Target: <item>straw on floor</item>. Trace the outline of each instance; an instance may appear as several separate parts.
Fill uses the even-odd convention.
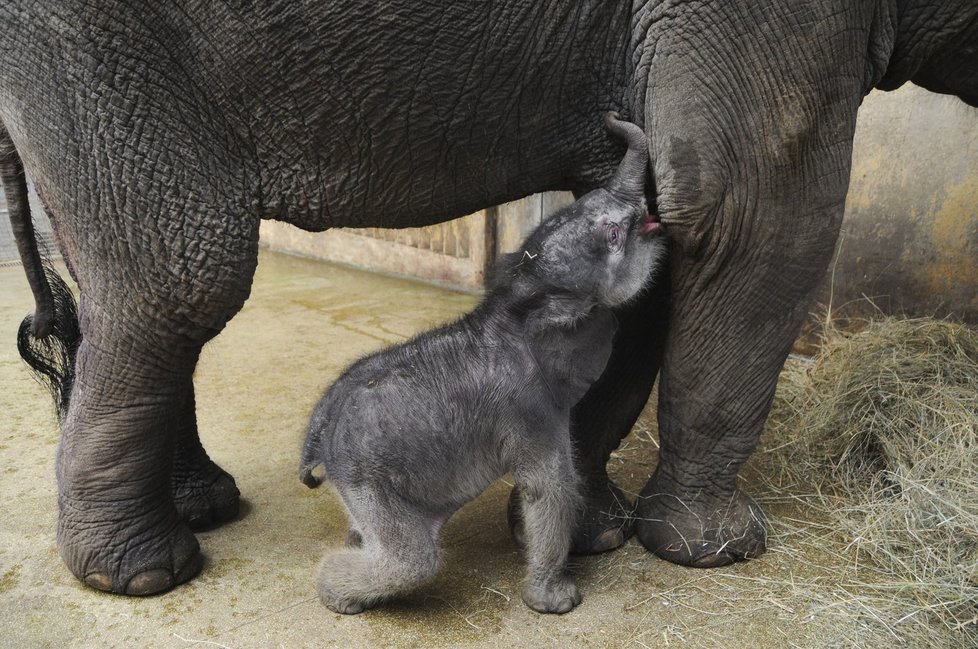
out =
[[[867,615],[908,646],[978,646],[978,333],[965,326],[932,319],[901,320],[892,318],[869,324],[862,332],[847,335],[827,326],[822,351],[812,363],[797,365],[783,377],[774,416],[779,434],[788,436],[783,468],[794,484],[810,484],[814,495],[807,502],[841,537],[846,552],[861,564],[857,579],[844,586],[852,600],[846,608],[854,615]]]

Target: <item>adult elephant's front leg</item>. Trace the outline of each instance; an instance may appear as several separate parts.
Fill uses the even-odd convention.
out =
[[[611,455],[630,431],[647,403],[662,359],[668,316],[669,273],[667,268],[660,268],[654,276],[650,288],[633,302],[617,312],[619,325],[609,363],[602,375],[572,412],[571,430],[575,448],[584,506],[574,533],[572,551],[579,554],[601,552],[620,547],[634,532],[634,504],[608,476],[607,464]]]
[[[766,522],[758,505],[737,486],[737,473],[756,446],[774,395],[779,373],[831,258],[841,221],[847,187],[856,110],[862,95],[868,32],[855,29],[862,6],[839,12],[817,6],[802,11],[736,0],[708,12],[666,15],[652,27],[654,48],[645,107],[646,129],[650,134],[661,218],[674,239],[670,326],[660,379],[659,412],[660,457],[658,468],[641,493],[636,511],[636,532],[645,546],[662,557],[680,564],[709,567],[759,555],[766,547]]]
[[[658,421],[660,444],[659,466],[639,496],[636,512],[636,532],[646,548],[675,563],[711,567],[759,555],[766,547],[766,520],[759,506],[736,485],[738,471],[756,446],[775,392],[779,374],[808,309],[810,298],[827,265],[840,221],[843,190],[838,197],[838,207],[809,221],[819,236],[803,236],[791,227],[769,242],[758,240],[737,254],[715,250],[723,259],[717,264],[695,257],[677,258],[674,268],[672,320],[660,377]],[[801,201],[759,205],[749,217],[756,220],[750,227],[764,229],[781,215],[807,211]]]

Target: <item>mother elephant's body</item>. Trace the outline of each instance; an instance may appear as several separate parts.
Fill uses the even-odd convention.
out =
[[[582,551],[621,543],[619,492],[608,482],[603,465],[642,409],[664,353],[659,415],[661,463],[639,502],[639,536],[648,547],[676,562],[714,566],[763,550],[763,516],[735,486],[736,472],[755,446],[785,356],[833,248],[846,193],[855,113],[866,91],[910,81],[978,103],[978,7],[970,0],[935,5],[921,0],[824,0],[820,2],[685,1],[615,2],[273,2],[94,4],[14,0],[0,4],[0,120],[41,192],[80,293],[81,344],[59,454],[59,547],[72,572],[94,587],[137,594],[155,592],[194,575],[201,565],[197,545],[186,524],[226,519],[237,510],[234,482],[208,459],[197,439],[191,375],[202,345],[225,325],[247,298],[256,261],[259,218],[277,218],[314,231],[339,225],[422,225],[545,189],[588,189],[608,177],[619,155],[601,132],[598,115],[615,108],[646,128],[651,140],[658,207],[677,244],[671,271],[670,331],[663,349],[648,329],[665,325],[652,297],[623,315],[609,370],[574,412],[589,509],[575,541]],[[2,164],[8,172],[19,164],[13,154]]]

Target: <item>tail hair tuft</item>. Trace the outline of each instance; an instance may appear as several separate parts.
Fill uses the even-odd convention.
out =
[[[54,400],[59,421],[63,420],[67,412],[75,374],[75,361],[81,338],[76,301],[69,287],[53,268],[46,265],[44,271],[52,293],[54,305],[53,327],[48,335],[39,337],[32,334],[33,315],[29,315],[21,322],[17,336],[18,351],[23,359],[31,368],[37,380],[49,389]]]

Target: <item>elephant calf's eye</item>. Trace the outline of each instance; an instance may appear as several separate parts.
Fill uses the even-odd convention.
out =
[[[611,222],[607,224],[606,235],[609,248],[614,251],[618,251],[622,248],[624,241],[624,235],[621,226],[617,223]]]

